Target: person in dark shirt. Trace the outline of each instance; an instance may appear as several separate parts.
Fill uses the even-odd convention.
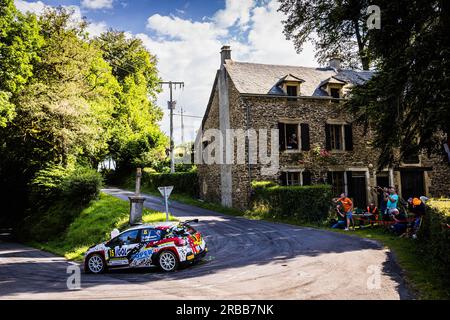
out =
[[[426,212],[426,208],[424,203],[421,199],[417,198],[411,198],[409,199],[408,200],[408,208],[410,212],[414,214],[414,218],[415,218],[414,222],[412,224],[413,234],[414,239],[420,226],[423,217],[425,216]]]
[[[402,211],[397,210],[399,209],[392,209],[391,212],[391,216],[392,218],[395,222],[395,224],[391,226],[391,228],[394,232],[395,234],[400,235],[401,235],[406,231],[407,227],[407,219],[406,214]]]
[[[342,203],[338,202],[338,203],[335,209],[337,215],[338,221],[331,227],[334,229],[344,229],[346,226],[346,215],[343,211],[342,213]]]

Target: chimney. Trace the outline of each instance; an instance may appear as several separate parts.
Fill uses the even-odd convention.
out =
[[[329,67],[334,69],[336,70],[340,70],[341,68],[341,62],[342,62],[341,58],[337,56],[334,56],[330,58],[329,63]]]
[[[223,65],[225,64],[225,60],[231,60],[231,47],[227,45],[224,45],[221,49],[221,65]]]

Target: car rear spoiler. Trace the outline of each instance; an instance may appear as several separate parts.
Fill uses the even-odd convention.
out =
[[[192,220],[188,220],[184,222],[180,223],[184,225],[192,223],[199,223],[199,219],[194,219]]]

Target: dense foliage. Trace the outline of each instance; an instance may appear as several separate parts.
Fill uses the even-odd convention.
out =
[[[166,186],[174,186],[173,192],[179,194],[184,194],[196,197],[198,197],[199,191],[198,176],[197,172],[180,172],[171,174],[171,173],[164,174],[143,172],[142,182],[143,186],[157,192],[159,187]]]
[[[62,8],[48,9],[38,17],[33,14],[23,14],[16,10],[13,0],[0,0],[0,193],[3,198],[0,223],[12,225],[21,223],[27,215],[38,216],[45,213],[37,210],[48,205],[51,200],[65,195],[43,194],[37,201],[35,193],[38,181],[53,180],[59,174],[65,174],[75,168],[84,167],[68,180],[61,176],[61,181],[54,181],[57,189],[61,187],[60,182],[65,184],[65,190],[72,190],[71,199],[78,204],[86,203],[91,197],[85,194],[98,194],[98,183],[90,184],[90,168],[96,169],[105,158],[110,157],[114,159],[119,170],[128,170],[134,166],[157,166],[164,157],[167,140],[157,124],[163,113],[155,104],[155,97],[158,91],[158,74],[156,68],[156,58],[147,51],[140,40],[128,38],[121,32],[110,31],[95,39],[90,39],[86,31],[87,22],[74,19],[72,10]],[[37,209],[31,213],[29,208]]]
[[[301,186],[280,186],[270,182],[262,181],[264,182],[252,182],[252,211],[256,212],[264,216],[274,218],[282,218],[293,219],[299,222],[308,223],[320,223],[325,221],[328,217],[330,207],[331,191],[331,187],[327,185]]]
[[[437,273],[445,275],[450,275],[450,219],[450,200],[446,200],[447,206],[446,208],[439,206],[439,201],[432,201],[430,208],[429,206],[418,235],[418,246],[425,260],[429,261],[432,269]],[[442,280],[446,285],[450,285],[450,279],[448,276],[444,276]]]
[[[287,19],[284,22],[284,32],[287,38],[293,41],[299,53],[304,45],[309,39],[315,44],[316,50],[316,57],[320,63],[324,63],[332,56],[336,55],[344,59],[344,65],[351,67],[362,66],[364,70],[368,70],[371,64],[371,55],[368,49],[369,41],[366,21],[368,20],[367,8],[374,1],[362,0],[346,0],[342,1],[336,0],[280,0],[280,11],[287,15]]]
[[[370,50],[377,59],[377,71],[373,78],[363,86],[354,89],[348,108],[355,115],[357,120],[370,126],[374,129],[376,136],[374,144],[381,152],[380,166],[396,162],[401,158],[425,151],[436,154],[443,154],[444,134],[450,134],[450,40],[447,33],[450,28],[450,6],[448,1],[433,0],[407,1],[395,1],[379,0],[374,2],[382,8],[381,29],[370,31]],[[395,157],[395,148],[400,148],[400,157]]]

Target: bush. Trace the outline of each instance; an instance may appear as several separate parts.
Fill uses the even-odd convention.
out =
[[[274,218],[285,218],[294,219],[299,222],[308,223],[321,223],[327,219],[330,207],[331,193],[331,187],[327,185],[301,186],[293,186],[287,187],[283,186],[279,186],[271,182],[254,182],[252,185],[252,210]]]
[[[88,204],[91,200],[96,199],[99,195],[103,182],[101,174],[96,171],[89,168],[81,167],[73,171],[67,178],[62,181],[62,195],[65,200],[75,206],[83,206]]]
[[[418,247],[424,259],[430,262],[430,267],[437,273],[445,275],[442,280],[448,285],[450,285],[450,279],[448,276],[450,273],[450,229],[446,226],[450,224],[450,200],[444,201],[434,200],[436,201],[431,201],[424,218],[420,229],[418,233]]]
[[[142,185],[153,190],[157,191],[157,188],[163,186],[174,186],[174,193],[181,194],[186,194],[195,197],[197,197],[199,193],[198,174],[195,172],[182,172],[171,174],[159,174],[143,172]]]
[[[21,227],[18,235],[21,240],[28,240],[47,241],[56,237],[62,233],[75,219],[84,207],[88,205],[90,201],[98,197],[102,183],[102,178],[100,174],[91,168],[79,167],[76,168],[72,167],[67,168],[59,166],[52,166],[38,172],[32,182],[31,187],[32,191],[30,197],[33,207]]]

